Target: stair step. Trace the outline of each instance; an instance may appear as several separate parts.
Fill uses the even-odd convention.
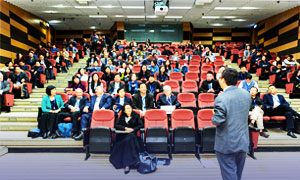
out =
[[[11,112],[38,112],[38,108],[41,107],[40,105],[38,106],[14,106],[11,108]]]
[[[45,93],[46,92],[46,88],[37,88],[35,89],[33,89],[32,92],[35,93]],[[56,88],[57,93],[58,92],[62,92],[63,93],[64,92],[64,88]],[[45,85],[45,87],[46,87],[49,85]]]
[[[3,131],[28,131],[32,129],[37,127],[37,122],[0,122],[0,130]]]

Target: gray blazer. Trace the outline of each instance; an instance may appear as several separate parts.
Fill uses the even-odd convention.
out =
[[[10,88],[10,83],[7,81],[2,81],[1,85],[0,86],[0,90],[3,90],[3,94],[5,92],[8,92]]]
[[[225,154],[229,154],[239,152],[248,152],[249,144],[248,119],[249,110],[251,106],[252,102],[249,92],[243,89],[239,88],[235,86],[231,86],[215,99],[214,109],[214,113],[212,121],[216,126],[215,146],[214,147],[215,151]]]

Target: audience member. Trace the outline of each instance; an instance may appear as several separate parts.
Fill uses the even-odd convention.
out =
[[[250,92],[250,89],[253,87],[255,87],[259,93],[259,88],[257,82],[256,83],[253,79],[252,81],[252,76],[251,74],[247,74],[245,78],[245,80],[242,80],[239,85],[238,87],[241,88],[245,89],[246,91]]]
[[[134,95],[133,98],[133,103],[132,107],[140,111],[141,116],[144,116],[145,112],[150,109],[154,109],[153,95],[149,93],[147,93],[147,88],[146,84],[142,83],[143,84],[139,84],[139,92]]]
[[[176,106],[176,108],[179,108],[180,107],[180,103],[178,101],[176,96],[172,94],[172,91],[170,86],[167,85],[163,87],[164,93],[165,94],[160,95],[156,103],[158,109],[160,109],[161,106],[164,106],[168,105],[172,106]]]
[[[221,88],[218,82],[218,81],[213,79],[214,77],[212,70],[207,72],[207,76],[206,80],[203,81],[201,86],[199,90],[199,92],[204,93],[211,93],[218,94],[221,90]]]

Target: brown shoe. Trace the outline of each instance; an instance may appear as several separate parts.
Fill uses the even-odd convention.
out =
[[[260,136],[267,138],[270,136],[271,135],[269,135],[264,132],[260,132]]]

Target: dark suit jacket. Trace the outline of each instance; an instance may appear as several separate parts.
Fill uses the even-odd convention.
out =
[[[265,94],[263,98],[263,107],[266,109],[272,109],[274,105],[273,98],[271,94]],[[289,104],[282,95],[278,94],[277,93],[278,97],[279,101],[280,101],[280,105],[284,105],[289,106]]]
[[[15,72],[11,72],[13,73],[10,73],[9,77],[13,83],[14,85],[16,83],[17,79]],[[20,82],[24,77],[25,81],[25,82],[29,82],[29,80],[25,72],[20,72],[19,76],[20,74]]]
[[[120,103],[120,98],[121,97],[118,96],[114,97],[112,101],[113,101],[112,105],[113,104],[112,106],[117,104]],[[125,97],[124,103],[127,103],[131,105],[132,103],[132,101],[129,97],[125,96],[124,99]]]
[[[118,130],[125,130],[125,127],[128,127],[134,129],[135,132],[139,130],[139,129],[144,127],[143,122],[140,117],[140,115],[133,111],[131,115],[131,119],[128,122],[128,124],[126,123],[125,118],[127,116],[123,115],[122,115],[116,120],[115,127]]]
[[[160,106],[165,105],[169,105],[168,101],[167,103],[167,98],[165,94],[161,95],[160,95],[158,100],[157,103],[157,108],[160,108]],[[177,109],[179,106],[180,108],[180,104],[177,99],[176,96],[172,95],[171,94],[171,99],[172,105],[175,105]]]
[[[250,98],[252,99],[252,103],[250,111],[251,109],[252,111],[255,107],[255,104],[259,106],[262,105],[263,105],[263,103],[262,99],[258,96],[257,96],[253,99],[254,98]]]
[[[169,50],[164,50],[162,53],[162,55],[168,55],[169,56],[174,54]]]
[[[146,73],[144,74],[141,72],[140,71],[137,75],[137,79],[142,80],[140,79],[145,78],[148,79],[151,73],[149,70],[146,70]],[[146,77],[144,77],[144,76],[145,76]]]
[[[84,96],[82,96],[82,98],[79,103],[80,114],[81,113],[82,113],[83,110],[85,106],[88,101],[88,98]],[[65,105],[65,109],[66,107],[69,111],[70,109],[67,107],[70,105],[74,107],[75,107],[76,102],[76,98],[78,97],[74,96],[73,97],[72,96],[66,104]]]
[[[239,72],[239,80],[245,80],[245,77],[248,76],[246,75],[250,73],[246,72],[244,73],[246,74],[242,74],[242,72]]]
[[[26,64],[30,65],[34,65],[37,60],[34,56],[31,58],[28,56],[26,56],[25,63]]]
[[[104,94],[103,93],[101,100],[99,104],[99,108],[100,110],[103,106],[106,109],[110,109],[112,105],[112,97],[110,95]],[[91,97],[90,101],[87,102],[85,106],[88,106],[89,108],[89,112],[93,112],[95,103],[96,101],[97,96],[95,95]]]
[[[138,93],[134,95],[133,98],[133,108],[136,109],[142,110],[142,98],[140,94],[141,93]],[[146,95],[145,100],[146,104],[146,108],[147,110],[150,109],[154,109],[153,95],[149,93],[147,94]]]
[[[221,90],[219,83],[217,80],[212,80],[212,87],[214,90],[215,91],[214,94],[218,94]],[[202,85],[199,90],[200,92],[207,93],[207,92],[209,89],[208,83],[209,84],[207,80],[206,80],[204,81],[203,81]]]
[[[115,82],[113,82],[109,84],[108,91],[109,94],[112,94],[114,90],[115,86]],[[121,83],[119,83],[119,88],[124,88],[125,87],[124,83],[119,82]]]
[[[24,65],[25,66],[20,66],[20,68],[24,71],[29,71],[29,67]]]

